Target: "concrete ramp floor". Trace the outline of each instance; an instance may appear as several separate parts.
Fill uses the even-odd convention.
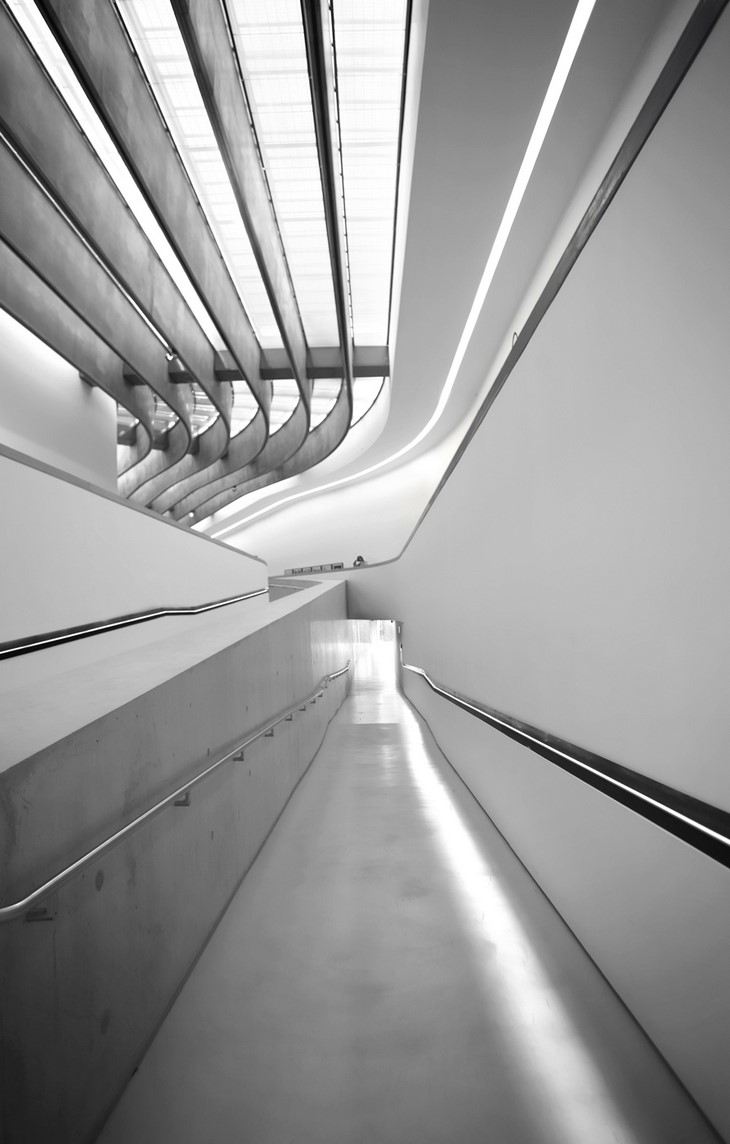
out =
[[[718,1139],[517,859],[440,753],[425,726],[395,688],[394,643],[388,639],[362,647],[354,689],[328,731],[324,745],[262,850],[100,1137],[103,1144],[468,1144],[700,1144]]]

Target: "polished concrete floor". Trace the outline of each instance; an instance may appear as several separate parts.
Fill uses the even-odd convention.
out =
[[[362,648],[354,690],[329,729],[323,748],[286,808],[102,1134],[102,1144],[468,1144],[485,1141],[495,1144],[699,1144],[716,1140],[656,1053],[435,746],[426,728],[395,688],[393,643],[376,642]]]

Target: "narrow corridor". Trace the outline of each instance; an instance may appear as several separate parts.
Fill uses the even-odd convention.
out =
[[[701,1144],[716,1138],[589,959],[438,750],[425,726],[396,689],[393,639],[362,645],[352,692],[331,725],[323,746],[252,867],[100,1138],[103,1144],[371,1144],[469,1144],[483,1140],[501,1144]]]

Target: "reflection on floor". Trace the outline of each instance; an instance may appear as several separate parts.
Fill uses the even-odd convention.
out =
[[[361,643],[353,691],[331,726],[322,749],[281,817],[100,1138],[103,1144],[355,1144],[461,1144],[488,1141],[498,1144],[702,1144],[715,1138],[623,1007],[434,745],[428,731],[396,689],[392,626],[372,625],[373,640]]]

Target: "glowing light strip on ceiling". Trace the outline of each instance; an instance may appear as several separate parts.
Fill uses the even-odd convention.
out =
[[[253,513],[244,520],[214,531],[209,535],[218,538],[294,501],[342,487],[378,472],[407,456],[428,436],[443,415],[517,214],[586,28],[596,0],[579,0],[503,215],[435,410],[426,424],[410,442],[390,456],[354,474],[285,497]]]

